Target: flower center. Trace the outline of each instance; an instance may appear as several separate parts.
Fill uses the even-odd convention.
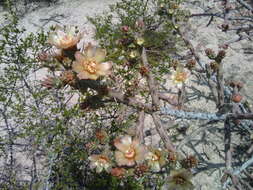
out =
[[[185,183],[185,179],[179,176],[175,176],[177,177],[174,177],[174,181],[176,184],[180,184],[181,185]]]
[[[154,162],[159,160],[159,156],[155,154],[153,154],[152,157],[152,161],[154,161]]]
[[[180,73],[176,73],[175,80],[181,82],[185,81],[187,77],[187,74],[184,72],[178,72]]]
[[[134,148],[130,147],[132,148],[129,148],[125,153],[125,157],[129,159],[130,159],[134,158],[135,154],[135,152]]]
[[[103,156],[100,156],[99,161],[101,165],[103,165],[107,163],[108,163],[108,161],[107,157]]]
[[[68,35],[64,35],[62,39],[62,41],[67,42],[71,42],[72,41],[72,37]]]
[[[97,63],[95,61],[89,60],[88,61],[84,63],[84,69],[91,74],[95,74],[97,70],[96,67]]]
[[[60,44],[68,45],[68,44],[72,43],[73,39],[71,36],[65,35],[61,37],[60,40]]]

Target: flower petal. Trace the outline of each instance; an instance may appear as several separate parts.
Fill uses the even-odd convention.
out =
[[[56,33],[54,32],[53,32],[49,34],[48,41],[49,44],[59,47],[57,46],[60,44],[60,40]]]
[[[88,79],[95,80],[97,80],[99,77],[99,75],[95,74],[89,74],[88,72]]]
[[[83,62],[85,59],[84,55],[80,52],[78,50],[75,54],[75,58],[77,62]]]
[[[119,150],[122,152],[126,152],[129,148],[131,146],[127,144],[123,144],[121,141],[121,139],[115,139],[114,142],[114,146]]]
[[[158,161],[154,161],[156,162],[152,162],[151,166],[151,170],[154,172],[159,172],[161,169],[160,165]]]
[[[55,31],[62,30],[64,29],[59,25],[57,24],[54,26],[55,30]]]
[[[73,71],[74,71],[78,73],[85,71],[84,70],[83,66],[80,62],[74,61],[72,65],[72,67]]]
[[[98,64],[97,68],[98,66],[98,74],[101,75],[109,75],[111,73],[112,63],[113,62],[103,62],[105,63]]]
[[[76,32],[75,33],[76,29],[74,26],[72,26],[68,25],[66,28],[66,34],[70,36],[75,36]]]
[[[81,72],[76,76],[80,79],[90,79],[95,80],[99,77],[97,75],[93,75],[88,73],[89,72],[83,71]]]
[[[143,162],[145,158],[147,153],[146,148],[143,146],[141,146],[135,149],[136,151],[135,161],[138,163],[142,162],[142,160]]]
[[[94,54],[94,58],[96,62],[101,63],[103,60],[104,62],[104,60],[106,56],[106,51],[105,50],[100,48],[96,48]]]
[[[86,57],[90,59],[90,58],[94,58],[95,53],[96,49],[95,45],[94,47],[90,42],[87,47],[86,45],[86,48],[85,48],[83,53],[85,56]]]
[[[98,155],[92,155],[87,158],[91,161],[97,161],[99,157]]]
[[[60,38],[58,39],[63,39],[67,37],[67,36],[65,32],[61,30],[57,30],[56,32],[58,37]]]
[[[108,163],[107,162],[104,166],[104,169],[108,172],[110,172],[111,168],[111,165]]]
[[[132,144],[135,148],[136,147],[140,146],[140,141],[138,139],[134,138],[132,142]]]
[[[176,84],[177,88],[182,88],[183,84],[181,81],[180,83],[178,83]]]
[[[132,137],[128,135],[124,136],[120,139],[120,140],[122,144],[130,146],[132,143]]]
[[[96,169],[96,173],[101,173],[103,171],[103,167],[101,166],[97,166]]]
[[[115,151],[115,159],[118,165],[120,166],[127,165],[128,164],[128,160],[125,158],[123,153],[119,151]]]

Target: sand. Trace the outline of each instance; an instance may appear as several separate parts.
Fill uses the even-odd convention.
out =
[[[65,24],[76,25],[80,27],[80,29],[86,31],[88,34],[81,44],[90,42],[95,43],[91,36],[94,32],[93,28],[87,21],[86,16],[94,16],[95,14],[99,14],[106,10],[109,4],[116,2],[116,0],[77,0],[73,1],[67,0],[61,0],[53,5],[43,4],[37,5],[35,4],[30,7],[28,12],[24,14],[20,21],[20,25],[26,28],[28,32],[36,32],[42,29],[47,31],[51,25],[58,24]],[[242,81],[245,85],[243,91],[243,95],[252,102],[253,100],[253,54],[246,54],[244,49],[253,49],[253,43],[246,39],[239,42],[234,43],[230,45],[227,51],[227,55],[224,61],[225,73],[225,77],[228,79],[234,79]],[[188,35],[192,43],[197,49],[202,62],[206,63],[210,61],[204,55],[204,50],[207,48],[211,48],[218,52],[219,45],[239,36],[234,32],[222,32],[219,26],[223,23],[223,19],[214,19],[213,23],[207,27],[206,24],[210,21],[208,17],[192,18],[190,21],[192,24]],[[210,176],[207,173],[199,174],[194,180],[197,189],[208,190],[216,189],[220,188],[219,180],[221,176],[219,170]],[[190,0],[186,3],[185,7],[191,11],[191,13],[203,13],[204,9],[209,6],[213,9],[219,9],[219,5],[210,1],[196,1]],[[216,147],[212,147],[213,145],[202,144],[200,148],[210,157],[210,162],[222,162],[222,160],[217,157]],[[195,101],[191,103],[191,107],[202,110],[215,111],[214,106],[203,101]],[[41,70],[36,75],[36,79],[40,80],[44,78],[46,74],[47,70]],[[153,124],[148,116],[145,121],[147,125],[147,128],[152,128]],[[29,162],[25,158],[18,161],[22,164]],[[3,17],[0,15],[0,23],[4,22]],[[193,123],[190,125],[196,125],[199,123]],[[194,127],[192,127],[190,131],[194,131]],[[153,141],[153,142],[157,141],[156,136]],[[212,137],[217,140],[220,138]]]

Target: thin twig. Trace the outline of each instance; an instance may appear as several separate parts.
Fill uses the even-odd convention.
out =
[[[230,11],[229,6],[229,0],[224,0],[224,23],[222,27],[223,31],[225,31],[225,33],[228,29],[229,28],[228,19],[229,9]]]
[[[249,10],[253,12],[253,8],[248,4],[244,1],[242,0],[237,0],[237,2],[238,2],[243,6]]]
[[[156,113],[152,113],[152,117],[158,133],[164,143],[166,148],[171,151],[175,152],[176,150],[170,139],[170,137],[169,137],[167,132],[162,125],[161,121],[160,120],[159,115]]]
[[[219,68],[217,72],[217,84],[218,100],[218,107],[222,106],[224,103],[224,84],[223,69],[223,61],[220,61],[219,64]]]
[[[183,40],[185,44],[191,52],[197,62],[199,66],[203,69],[205,68],[204,65],[200,60],[200,58],[198,54],[195,50],[192,44],[188,38],[187,39],[186,34],[181,30],[183,29],[178,28],[178,32],[181,37]]]
[[[137,136],[141,143],[144,143],[144,125],[145,113],[142,109],[142,111],[140,111],[138,119],[137,128],[136,126],[137,130]]]
[[[230,123],[228,119],[226,119],[224,123],[224,129],[225,133],[224,136],[225,152],[225,156],[226,170],[230,172],[232,167],[231,163],[232,163],[231,145],[231,128]]]
[[[253,120],[253,113],[238,114],[237,112],[236,114],[230,113],[221,115],[214,113],[195,112],[189,112],[180,110],[176,110],[169,107],[164,107],[160,109],[160,113],[163,115],[168,115],[184,119],[194,119],[201,120],[220,121],[225,121],[226,118],[231,119],[238,119]]]
[[[167,132],[162,125],[161,121],[158,114],[154,112],[151,114],[157,131],[161,138],[164,143],[165,147],[169,150],[174,151],[176,151],[175,148],[170,139]],[[159,108],[159,99],[157,87],[156,82],[151,72],[150,72],[146,75],[149,88],[152,99],[152,104],[157,108]],[[143,48],[142,55],[142,60],[145,67],[149,68],[149,66],[148,62],[145,48]]]

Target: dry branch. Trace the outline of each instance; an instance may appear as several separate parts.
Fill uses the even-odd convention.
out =
[[[162,125],[161,121],[158,114],[154,112],[151,114],[157,131],[165,145],[166,148],[171,151],[176,151],[176,150],[170,139],[167,132]],[[159,108],[159,99],[156,82],[151,72],[150,71],[147,75],[147,80],[150,91],[150,92],[152,99],[152,104],[157,108]],[[145,67],[149,68],[149,66],[148,62],[145,48],[143,48],[142,55],[142,60]]]

